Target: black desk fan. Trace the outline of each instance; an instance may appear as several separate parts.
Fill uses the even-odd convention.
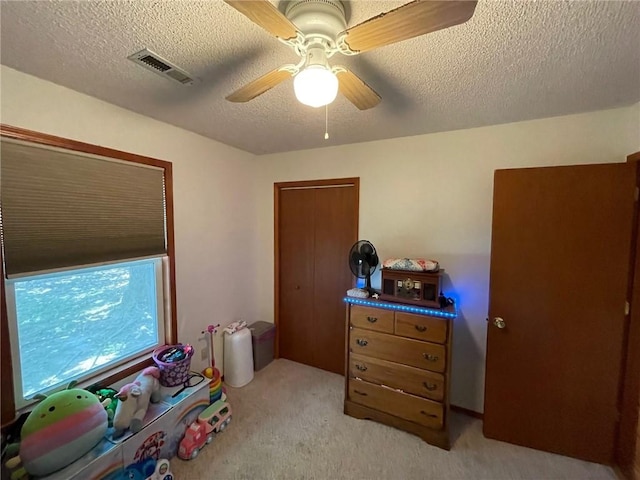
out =
[[[379,263],[379,259],[375,248],[372,243],[366,240],[360,240],[351,247],[349,254],[349,265],[352,273],[358,278],[365,279],[365,286],[363,290],[369,295],[376,293],[371,287],[371,277]]]

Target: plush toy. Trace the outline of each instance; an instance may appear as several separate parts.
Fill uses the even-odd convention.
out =
[[[8,460],[4,464],[6,469],[10,472],[10,476],[11,480],[28,480],[29,476],[21,462],[21,458],[18,456],[20,443],[11,443],[4,447],[3,456],[4,458],[6,456]]]
[[[108,417],[109,427],[113,427],[113,420],[118,401],[116,397],[118,391],[111,388],[103,388],[91,387],[87,389],[95,394],[105,409],[107,413]]]
[[[120,438],[128,428],[133,433],[140,431],[142,427],[142,422],[147,410],[150,401],[156,404],[161,399],[159,378],[161,373],[157,367],[148,367],[141,372],[132,383],[126,385],[121,388],[116,396],[119,401],[117,405],[113,422],[114,429],[113,438]]]
[[[29,474],[36,476],[45,476],[70,464],[92,449],[105,435],[108,422],[106,411],[95,395],[83,389],[73,388],[76,382],[72,382],[65,390],[53,394],[47,397],[38,396],[45,399],[33,409],[21,429],[20,457],[24,467]]]

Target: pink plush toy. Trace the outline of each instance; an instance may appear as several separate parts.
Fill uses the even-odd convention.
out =
[[[115,397],[120,400],[117,405],[113,421],[114,430],[113,438],[117,438],[123,435],[127,429],[134,433],[140,431],[142,427],[142,422],[147,410],[150,401],[156,404],[161,399],[159,378],[161,373],[157,367],[147,367],[139,374],[133,382],[123,386]]]

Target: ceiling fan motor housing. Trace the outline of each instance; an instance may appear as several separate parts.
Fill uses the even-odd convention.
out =
[[[285,12],[286,17],[303,33],[307,41],[307,44],[327,42],[329,46],[334,47],[337,36],[346,29],[346,15],[344,6],[341,1],[335,0],[291,0],[287,5]]]

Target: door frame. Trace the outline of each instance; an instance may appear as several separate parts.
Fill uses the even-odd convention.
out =
[[[280,270],[279,239],[279,221],[280,191],[287,189],[307,189],[320,188],[343,187],[352,185],[356,190],[356,214],[353,220],[356,228],[356,239],[359,235],[359,196],[360,177],[350,177],[348,178],[329,179],[301,181],[279,182],[274,183],[274,323],[276,328],[276,332],[274,354],[275,358],[280,358],[280,327],[279,329],[280,320],[279,316],[280,312]]]

